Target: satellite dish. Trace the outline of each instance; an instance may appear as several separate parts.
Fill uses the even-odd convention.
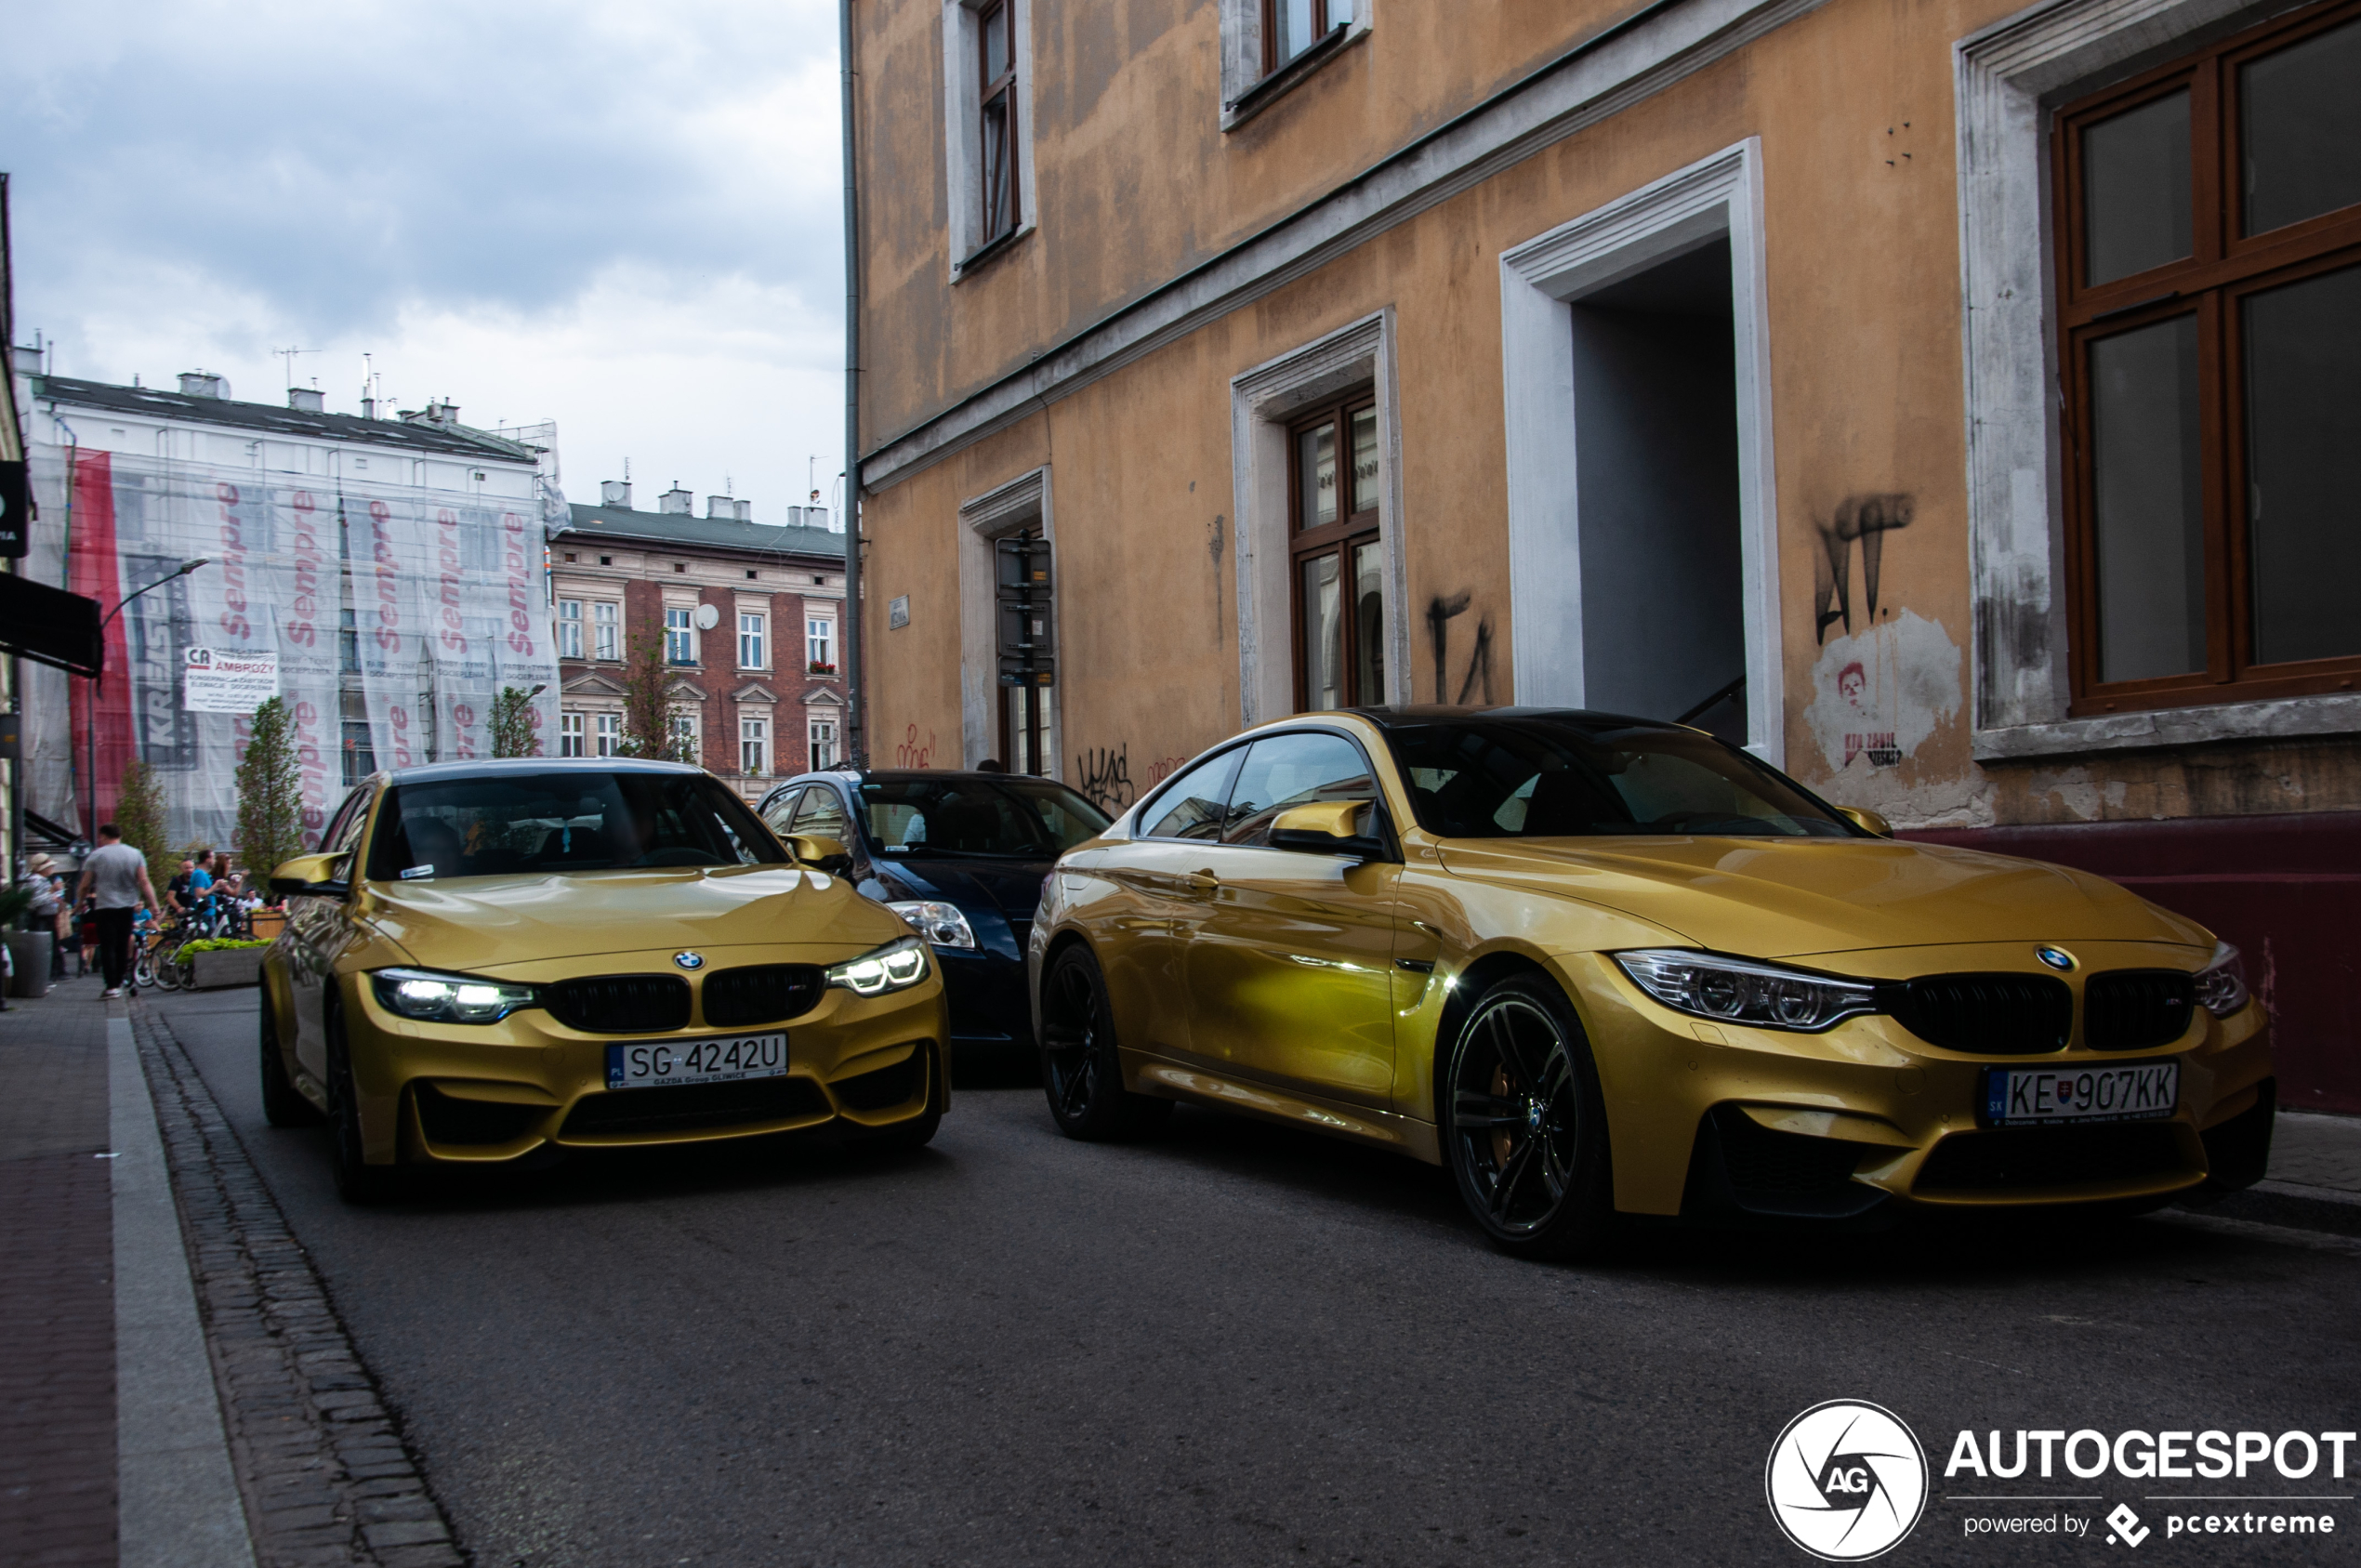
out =
[[[701,630],[712,630],[719,623],[721,614],[717,607],[709,603],[698,605],[693,616],[693,624]]]

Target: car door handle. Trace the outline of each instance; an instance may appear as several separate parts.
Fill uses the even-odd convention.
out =
[[[1187,875],[1182,880],[1189,892],[1204,896],[1212,896],[1218,892],[1221,885],[1219,876],[1209,868]]]

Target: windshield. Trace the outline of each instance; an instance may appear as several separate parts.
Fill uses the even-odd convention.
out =
[[[1051,781],[1012,775],[991,780],[908,778],[870,780],[860,785],[861,810],[873,841],[884,854],[965,855],[1046,861],[1103,831],[1111,820],[1078,793]]]
[[[366,876],[392,880],[627,868],[719,866],[785,862],[785,850],[745,805],[719,783],[701,775],[566,769],[541,773],[506,773],[401,784],[389,789],[368,853]]]
[[[1440,837],[1484,838],[1646,835],[1852,837],[1858,831],[1775,771],[1707,735],[1680,728],[1574,714],[1550,716],[1476,716],[1388,727],[1387,737],[1409,787],[1420,826]]]

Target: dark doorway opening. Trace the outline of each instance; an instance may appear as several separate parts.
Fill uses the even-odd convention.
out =
[[[1737,413],[1730,245],[1725,235],[1572,301],[1585,705],[1593,709],[1688,722],[1740,745],[1748,742]]]

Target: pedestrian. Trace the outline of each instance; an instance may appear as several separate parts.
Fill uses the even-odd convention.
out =
[[[118,825],[109,822],[99,828],[99,844],[84,863],[78,896],[95,904],[100,960],[105,985],[104,997],[114,998],[124,994],[135,912],[143,907],[154,915],[159,902],[148,873],[145,856],[138,849],[123,844]]]
[[[51,978],[63,978],[62,898],[54,874],[55,864],[46,853],[30,856],[21,884],[33,897],[24,920],[26,930],[47,930],[53,935]]]

